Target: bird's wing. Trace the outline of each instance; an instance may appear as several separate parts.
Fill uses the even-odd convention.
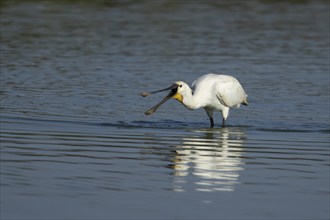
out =
[[[237,80],[231,80],[229,81],[223,81],[215,83],[213,88],[216,94],[216,96],[222,104],[228,107],[239,106],[245,99],[247,95],[246,94],[244,90],[240,84]]]

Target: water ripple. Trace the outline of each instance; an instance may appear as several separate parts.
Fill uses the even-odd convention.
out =
[[[193,185],[195,190],[204,192],[217,191],[234,191],[236,186],[241,183],[240,176],[247,169],[256,166],[260,169],[274,171],[279,170],[299,175],[304,174],[306,178],[316,172],[310,163],[319,166],[329,167],[329,158],[328,137],[322,133],[304,133],[304,141],[300,140],[300,132],[278,132],[279,136],[267,136],[254,138],[253,133],[261,131],[248,131],[244,128],[208,129],[177,129],[131,128],[127,129],[95,123],[79,123],[79,130],[75,130],[76,123],[67,123],[61,124],[61,121],[23,120],[6,118],[5,123],[25,122],[35,123],[39,126],[30,126],[30,130],[6,128],[1,134],[1,147],[4,182],[5,186],[20,184],[32,177],[43,180],[70,178],[70,181],[81,181],[81,179],[95,179],[98,175],[116,179],[111,187],[103,186],[101,188],[124,190],[159,188],[153,184],[158,175],[151,175],[150,179],[144,180],[143,175],[157,169],[168,168],[161,172],[172,175],[165,177],[173,183],[163,185],[162,187],[182,192],[187,191]],[[71,170],[72,176],[66,171],[64,176],[55,168],[51,168],[57,172],[46,178],[42,174],[50,167],[46,164],[54,164],[58,167],[65,167]],[[122,187],[123,181],[128,178],[135,182],[139,178],[138,186]],[[102,179],[93,183],[99,185],[106,184]],[[33,187],[34,181],[30,181],[29,185]],[[57,126],[50,126],[52,123]],[[284,139],[280,139],[283,134]]]

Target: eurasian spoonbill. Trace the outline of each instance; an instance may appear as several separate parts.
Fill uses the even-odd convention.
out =
[[[204,108],[210,120],[210,127],[214,127],[213,112],[219,110],[222,114],[222,127],[225,127],[225,122],[228,117],[230,107],[240,107],[240,104],[248,105],[247,96],[243,88],[237,79],[228,75],[219,75],[210,73],[202,76],[195,80],[192,84],[192,89],[185,82],[181,81],[176,82],[168,88],[147,93],[145,92],[140,94],[144,97],[148,96],[152,94],[168,90],[170,90],[169,94],[157,104],[145,112],[146,115],[150,115],[156,111],[161,105],[171,98],[175,99],[182,103],[188,109],[192,110],[200,108]]]

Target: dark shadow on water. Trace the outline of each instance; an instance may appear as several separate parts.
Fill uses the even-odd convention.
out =
[[[265,132],[284,132],[301,133],[312,133],[310,132],[324,133],[329,134],[330,132],[330,130],[328,129],[322,129],[312,130],[292,129],[288,129],[272,128],[274,129],[266,128],[258,128],[255,130]]]
[[[172,120],[166,119],[168,120],[148,121],[143,120],[125,121],[117,121],[101,122],[97,119],[94,120],[90,119],[87,120],[70,118],[60,117],[50,117],[42,118],[44,117],[22,116],[13,116],[9,114],[1,114],[1,122],[14,121],[18,121],[22,123],[40,124],[44,124],[73,125],[77,125],[109,127],[114,127],[120,129],[130,129],[143,128],[147,129],[151,128],[158,129],[181,129],[185,130],[190,131],[198,130],[207,132],[210,131],[222,131],[222,127],[209,128],[208,123],[202,122],[191,122]],[[298,129],[292,125],[292,127],[268,124],[261,125],[237,124],[228,124],[225,128],[233,129],[237,128],[244,129],[248,129],[249,131],[276,132],[308,133],[330,133],[330,129],[327,128],[321,129],[310,128],[306,127],[306,129]]]

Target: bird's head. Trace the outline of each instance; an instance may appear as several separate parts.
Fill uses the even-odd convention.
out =
[[[177,85],[177,89],[176,93],[171,97],[177,100],[182,103],[183,102],[183,98],[187,92],[190,92],[191,94],[191,90],[190,87],[187,85],[188,84],[182,81],[178,81],[174,83]]]
[[[148,93],[146,92],[139,94],[144,97],[160,92],[170,90],[169,94],[165,97],[157,104],[145,112],[146,115],[149,115],[155,112],[157,109],[159,107],[164,103],[171,98],[173,98],[177,100],[182,103],[184,94],[188,91],[189,86],[184,82],[180,81],[178,81],[174,83],[169,87],[164,89],[151,92]]]

